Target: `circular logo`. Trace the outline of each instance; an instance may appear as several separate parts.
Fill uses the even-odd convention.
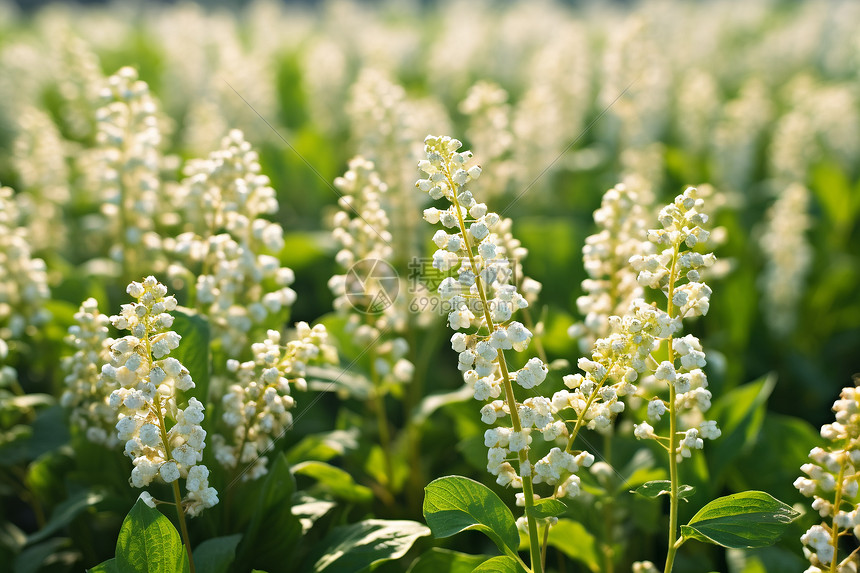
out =
[[[384,260],[374,259],[364,259],[357,262],[347,271],[345,279],[345,296],[352,307],[361,313],[370,314],[378,314],[383,312],[394,303],[399,291],[400,285],[399,276],[392,266]]]

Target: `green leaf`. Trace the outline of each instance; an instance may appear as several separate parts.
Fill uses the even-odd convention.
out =
[[[473,555],[434,547],[414,561],[408,571],[408,573],[471,573],[473,569],[491,557],[484,555]]]
[[[422,399],[412,415],[412,422],[416,425],[420,426],[438,409],[448,404],[465,401],[472,399],[474,395],[474,391],[467,386],[463,386],[457,390],[449,392],[429,395]]]
[[[568,508],[564,503],[556,499],[541,499],[531,508],[527,509],[526,514],[539,519],[544,518],[555,517],[564,514]]]
[[[631,493],[635,493],[648,498],[656,498],[662,495],[671,495],[671,482],[668,480],[655,480],[650,481],[631,491]],[[695,491],[695,487],[685,484],[679,484],[678,491],[678,495],[679,499],[685,499],[691,496]]]
[[[69,539],[56,537],[39,544],[29,546],[25,549],[14,559],[13,573],[36,573],[42,569],[51,556],[57,554],[59,550],[69,545]]]
[[[569,558],[585,565],[591,571],[596,573],[600,571],[600,564],[595,537],[580,523],[569,519],[559,519],[558,523],[549,530],[548,544],[558,549]]]
[[[337,430],[329,432],[307,435],[286,453],[288,461],[293,464],[309,460],[327,461],[335,457],[340,456],[358,447],[358,428],[352,428],[348,430]]]
[[[182,338],[178,347],[170,355],[180,361],[188,370],[195,385],[192,389],[183,393],[186,399],[194,397],[204,404],[209,404],[208,396],[210,376],[210,328],[207,320],[194,310],[178,306],[172,313],[174,320],[172,330],[179,334]]]
[[[525,573],[525,570],[516,559],[506,555],[493,557],[482,563],[472,570],[473,573]]]
[[[87,509],[101,502],[105,499],[104,493],[87,490],[83,490],[71,496],[56,507],[51,515],[50,519],[43,528],[29,537],[27,543],[36,543],[45,539],[52,535],[69,524],[80,514]]]
[[[356,483],[349,473],[341,469],[323,462],[313,461],[306,461],[292,467],[293,474],[308,476],[316,480],[320,488],[334,496],[353,503],[359,503],[368,502],[373,499],[373,492],[367,487]]]
[[[120,569],[119,569],[115,558],[111,558],[99,564],[92,568],[88,569],[88,573],[121,573]]]
[[[187,557],[178,532],[168,519],[155,509],[138,500],[122,523],[116,548],[116,567],[123,572],[158,573],[174,573],[178,571],[187,571]]]
[[[232,535],[208,539],[201,543],[197,547],[193,552],[193,557],[196,570],[214,573],[227,573],[235,557],[236,548],[242,537],[241,533]]]
[[[709,418],[718,422],[722,435],[709,447],[707,459],[713,484],[718,482],[738,456],[748,451],[755,443],[765,415],[766,403],[776,383],[776,376],[769,375],[734,389],[717,399],[709,412]]]
[[[369,379],[355,372],[351,372],[335,366],[326,366],[310,365],[306,368],[309,390],[323,392],[334,392],[340,395],[352,397],[359,401],[367,400],[371,394],[373,386]]]
[[[444,538],[469,529],[473,529],[483,532],[493,540],[502,552],[516,551],[519,543],[519,537],[514,518],[510,510],[493,491],[476,481],[460,476],[446,476],[433,481],[425,487],[425,497],[423,505],[424,518],[436,538]]]
[[[758,441],[750,451],[737,459],[728,481],[735,492],[751,489],[766,491],[778,498],[790,503],[794,500],[803,499],[792,483],[797,476],[797,468],[808,461],[808,454],[821,440],[818,430],[807,421],[799,418],[768,412],[763,422]]]
[[[35,459],[48,452],[56,449],[67,443],[70,439],[69,429],[64,418],[64,413],[59,404],[39,411],[35,419],[21,439],[17,439],[13,442],[4,444],[0,449],[0,466],[9,466],[16,465],[22,462]]]
[[[306,534],[313,526],[315,522],[337,506],[337,503],[312,497],[299,492],[293,499],[292,514],[299,519],[302,527],[302,535]]]
[[[284,455],[280,454],[271,462],[269,471],[260,485],[256,485],[258,496],[253,508],[252,517],[236,550],[235,569],[245,571],[256,567],[276,571],[282,569],[285,563],[290,562],[293,551],[300,538],[302,529],[299,520],[291,512],[292,497],[295,490],[295,482],[288,463]]]
[[[430,534],[429,529],[421,524],[413,521],[373,519],[334,528],[320,543],[311,555],[312,571],[317,572],[329,571],[340,573],[355,573],[366,570],[374,564],[402,557],[411,547],[416,539]]]
[[[768,546],[776,542],[791,522],[800,515],[797,511],[766,493],[758,491],[748,491],[719,498],[709,503],[693,516],[689,523],[681,528],[684,537],[731,548],[752,548]]]

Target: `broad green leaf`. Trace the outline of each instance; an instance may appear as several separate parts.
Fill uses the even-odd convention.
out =
[[[319,499],[298,492],[294,497],[293,501],[292,512],[300,521],[303,535],[309,531],[315,522],[337,506],[336,502]]]
[[[18,396],[11,396],[3,400],[3,404],[4,408],[9,407],[20,410],[27,410],[42,407],[48,407],[56,404],[56,399],[49,394],[34,393],[32,394],[26,394]]]
[[[67,443],[70,439],[69,429],[65,419],[65,414],[59,404],[39,410],[33,423],[28,427],[24,428],[25,434],[11,443],[7,443],[0,447],[0,466],[10,466],[34,459]]]
[[[380,445],[376,444],[371,447],[366,459],[364,466],[365,471],[375,480],[386,487],[391,494],[398,494],[402,489],[411,472],[406,453],[403,448],[407,442],[401,442],[398,447],[394,446],[390,452],[391,472],[390,476],[386,471],[385,453]]]
[[[542,518],[555,517],[564,514],[568,508],[564,503],[556,499],[543,499],[536,502],[534,506],[525,514],[539,519]]]
[[[92,568],[88,569],[88,573],[121,573],[120,569],[119,569],[115,558],[110,558],[112,559],[107,560]]]
[[[309,559],[313,572],[357,573],[381,562],[400,558],[410,549],[416,539],[430,534],[429,529],[421,524],[413,521],[373,519],[334,528],[319,544]]]
[[[631,492],[641,495],[648,498],[655,498],[661,495],[671,495],[671,482],[668,480],[656,480],[645,483]],[[695,492],[695,488],[689,485],[683,484],[679,484],[678,491],[678,495],[679,499],[685,499],[691,496]]]
[[[300,538],[302,529],[298,518],[291,513],[292,496],[295,490],[295,482],[288,463],[284,455],[280,454],[271,461],[269,470],[261,484],[254,485],[258,493],[251,520],[246,528],[245,533],[236,550],[235,569],[244,571],[256,567],[276,571],[282,568],[283,564],[290,561],[293,551]]]
[[[790,523],[801,514],[763,491],[748,491],[719,498],[709,503],[693,516],[689,523],[681,528],[684,537],[731,548],[751,548],[768,546],[777,541]]]
[[[729,573],[765,573],[779,571],[800,571],[809,564],[793,552],[778,546],[755,549],[727,549],[726,557]]]
[[[368,378],[357,373],[348,371],[339,367],[311,365],[307,366],[308,388],[313,391],[334,392],[339,395],[352,397],[358,400],[367,400],[372,392],[373,385]]]
[[[473,569],[491,557],[484,555],[474,555],[433,547],[414,561],[407,573],[471,573]]]
[[[512,512],[494,492],[479,482],[460,476],[446,476],[433,481],[425,487],[425,496],[423,506],[424,518],[436,538],[444,538],[468,529],[473,529],[483,532],[493,540],[502,552],[516,551],[519,543],[519,536]]]
[[[646,448],[639,448],[635,453],[627,464],[619,471],[620,475],[617,488],[615,490],[615,496],[623,493],[631,488],[635,488],[647,482],[654,480],[665,479],[667,473],[663,468],[655,467],[656,463],[656,459],[652,451]]]
[[[56,507],[52,513],[50,519],[43,528],[29,537],[27,543],[36,543],[52,535],[69,524],[79,515],[87,509],[103,501],[105,497],[104,493],[87,490],[83,490],[71,496]]]
[[[214,573],[225,573],[229,571],[235,557],[236,548],[242,538],[242,534],[233,534],[233,535],[218,537],[205,540],[196,547],[193,552],[193,557],[196,570]]]
[[[454,391],[437,394],[432,394],[425,397],[418,405],[412,415],[412,422],[417,425],[422,425],[435,411],[444,406],[451,403],[464,401],[472,399],[474,395],[474,391],[467,386],[463,386]]]
[[[42,570],[42,567],[49,558],[63,548],[68,546],[70,540],[66,538],[55,537],[44,542],[30,546],[25,549],[15,558],[13,566],[13,573],[36,573]]]
[[[517,560],[512,557],[506,555],[493,557],[482,563],[473,569],[471,573],[526,573],[526,571]]]
[[[125,572],[154,573],[174,573],[188,570],[187,557],[178,532],[168,519],[155,509],[138,500],[122,523],[116,547],[116,565],[119,570]]]
[[[549,530],[548,544],[558,549],[569,558],[583,564],[591,571],[596,573],[600,571],[600,562],[595,538],[581,523],[568,519],[559,519],[558,523]]]
[[[337,430],[329,432],[307,435],[286,453],[288,461],[293,464],[309,460],[327,461],[335,457],[340,456],[358,447],[358,428],[353,428],[349,430]]]
[[[209,402],[208,397],[210,374],[210,329],[208,321],[194,310],[182,307],[178,307],[172,314],[174,318],[172,329],[182,337],[178,347],[170,355],[180,361],[189,372],[196,387],[184,393],[186,398],[195,397],[205,405]]]
[[[756,441],[765,415],[766,402],[776,383],[775,376],[769,375],[734,389],[717,399],[709,412],[709,419],[716,420],[721,430],[722,436],[707,447],[708,452],[707,459],[713,483],[718,483],[721,476],[730,468],[732,463],[737,457],[750,449]]]
[[[729,482],[735,492],[753,489],[765,491],[789,503],[803,498],[792,484],[797,475],[797,468],[808,461],[808,454],[821,440],[819,432],[807,421],[799,418],[768,412],[761,427],[759,438],[753,448],[746,454],[737,459],[729,477]]]
[[[356,483],[349,473],[341,469],[323,462],[313,461],[306,461],[293,466],[292,470],[294,474],[307,476],[316,480],[320,488],[334,496],[349,502],[358,503],[367,502],[373,499],[373,492],[367,487]]]

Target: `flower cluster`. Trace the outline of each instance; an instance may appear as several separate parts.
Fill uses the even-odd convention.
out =
[[[578,312],[585,317],[584,321],[571,327],[568,334],[579,339],[580,348],[583,352],[592,347],[596,339],[606,336],[609,332],[609,316],[622,316],[628,311],[633,300],[644,296],[644,291],[636,279],[637,275],[630,267],[628,261],[634,255],[652,252],[651,243],[646,241],[647,213],[637,190],[622,183],[604,193],[600,208],[594,212],[594,220],[600,231],[586,238],[582,251],[584,267],[589,277],[581,283],[586,294],[577,299]]]
[[[655,393],[669,387],[669,402],[655,395],[648,404],[649,421],[656,422],[666,412],[671,416],[680,416],[686,427],[668,438],[670,452],[678,461],[691,455],[691,450],[703,448],[703,439],[716,439],[721,433],[714,422],[704,420],[701,414],[710,407],[711,394],[707,389],[707,377],[702,369],[706,364],[705,355],[697,338],[691,335],[673,338],[681,329],[683,319],[708,314],[711,289],[699,279],[701,271],[714,265],[716,259],[712,253],[701,254],[692,248],[707,243],[710,233],[701,226],[707,223],[708,217],[703,211],[705,205],[696,188],[690,186],[672,202],[661,210],[658,218],[662,228],[649,230],[646,235],[650,241],[663,250],[652,254],[631,256],[630,265],[638,272],[637,281],[641,286],[659,290],[665,294],[668,300],[667,311],[653,309],[664,326],[656,338],[668,340],[668,360],[647,367],[653,374],[649,383]],[[635,426],[636,438],[662,440],[647,421]],[[641,302],[634,301],[634,306],[641,306]]]
[[[394,334],[406,330],[408,319],[397,295],[404,287],[390,263],[393,254],[392,235],[389,231],[389,219],[381,204],[388,187],[380,179],[372,162],[357,156],[350,161],[348,171],[333,183],[343,194],[338,201],[341,208],[333,218],[333,236],[342,248],[336,255],[336,261],[347,273],[332,276],[328,284],[336,298],[333,304],[336,311],[347,316],[346,330],[354,335],[359,344],[373,344],[374,374],[386,385],[395,385],[410,382],[415,366],[406,358],[409,348],[405,339]]]
[[[102,197],[102,213],[110,220],[112,237],[111,257],[122,264],[126,274],[132,272],[140,261],[142,248],[152,252],[161,248],[161,239],[155,232],[155,220],[160,209],[166,208],[159,201],[161,155],[159,150],[162,137],[157,115],[158,109],[147,84],[139,80],[137,70],[125,66],[108,79],[100,95],[103,105],[98,109],[96,138],[100,151],[96,167],[99,175]]]
[[[493,400],[481,408],[481,419],[490,425],[510,415],[512,427],[494,427],[485,432],[485,445],[489,448],[487,470],[497,478],[497,483],[524,489],[523,504],[531,502],[531,483],[546,483],[556,487],[556,496],[575,496],[579,491],[579,480],[572,473],[594,461],[588,453],[573,454],[555,447],[533,466],[528,458],[532,429],[542,432],[545,439],[551,441],[566,433],[564,422],[555,419],[552,401],[542,396],[531,397],[520,403],[514,399],[512,381],[526,389],[535,388],[546,379],[548,368],[538,357],[530,358],[520,370],[509,372],[504,355],[505,350],[524,351],[533,335],[523,324],[512,319],[513,313],[528,306],[528,301],[510,281],[514,263],[505,257],[515,255],[499,242],[502,237],[511,251],[518,248],[498,215],[488,211],[487,206],[476,201],[464,186],[481,175],[481,167],[471,164],[471,151],[457,152],[462,143],[449,137],[428,136],[425,140],[426,159],[418,164],[424,176],[416,185],[435,199],[447,198],[451,205],[445,209],[430,208],[425,211],[425,219],[455,231],[438,230],[432,239],[438,248],[433,257],[437,270],[457,272],[457,278],[447,277],[439,286],[440,297],[452,304],[447,321],[453,330],[471,330],[473,333],[457,332],[451,338],[452,349],[459,354],[458,362],[466,383],[473,388],[475,398],[481,401]],[[508,459],[513,454],[519,458],[519,470],[515,469]]]
[[[514,143],[514,137],[511,131],[511,110],[508,102],[508,93],[495,83],[482,80],[474,84],[469,90],[465,98],[459,105],[459,110],[469,118],[469,127],[466,134],[473,147],[483,159],[487,171],[480,180],[479,187],[472,191],[479,191],[482,198],[501,194],[506,190],[514,171],[514,164],[510,161],[509,156]]]
[[[171,312],[176,308],[176,298],[167,295],[167,288],[150,275],[142,283],[131,282],[126,290],[137,302],[122,305],[121,313],[110,317],[112,325],[119,330],[132,333],[110,342],[111,361],[102,368],[103,383],[118,386],[109,396],[109,404],[118,411],[117,438],[125,444],[125,452],[133,461],[130,483],[135,487],[147,487],[156,477],[167,483],[173,483],[181,477],[186,479],[187,496],[183,501],[185,511],[193,516],[218,502],[217,491],[208,485],[208,469],[201,465],[206,433],[202,426],[204,405],[192,396],[183,410],[177,406],[178,392],[194,389],[194,383],[187,369],[177,359],[167,356],[179,346],[180,336],[169,330],[173,323]],[[167,430],[167,419],[175,421],[174,425]]]
[[[822,426],[820,436],[832,444],[826,448],[814,447],[809,454],[811,462],[801,466],[804,476],[797,478],[793,485],[805,496],[813,498],[812,508],[817,511],[824,520],[821,524],[814,525],[800,538],[804,546],[804,553],[812,565],[804,573],[819,573],[832,570],[831,565],[837,559],[836,572],[855,572],[858,564],[854,552],[843,560],[838,562],[838,541],[841,536],[852,535],[860,540],[860,519],[858,485],[860,462],[860,390],[856,387],[844,387],[839,398],[834,404],[835,422]]]
[[[30,238],[26,228],[20,225],[20,212],[17,201],[12,189],[8,187],[0,187],[0,339],[18,338],[25,334],[33,334],[36,328],[50,320],[50,314],[43,306],[50,296],[47,280],[46,266],[43,260],[31,257]]]
[[[188,230],[177,237],[171,250],[189,265],[201,265],[201,270],[196,276],[195,300],[198,307],[209,319],[224,348],[244,347],[251,329],[293,305],[296,295],[290,287],[295,278],[292,270],[281,265],[277,257],[267,253],[279,253],[284,247],[283,228],[262,217],[278,212],[278,202],[267,176],[261,174],[257,154],[237,129],[224,138],[220,149],[210,154],[209,159],[190,161],[185,169],[186,177],[179,188],[180,204],[186,208],[183,217]],[[170,274],[179,277],[188,277],[192,273],[174,264]]]
[[[109,317],[99,312],[96,299],[89,298],[82,303],[79,310],[74,316],[76,323],[69,327],[66,343],[76,350],[74,354],[63,359],[62,365],[65,373],[64,381],[65,387],[60,403],[64,407],[70,410],[70,423],[84,432],[88,441],[112,447],[118,443],[114,429],[117,417],[115,409],[110,406],[108,398],[117,387],[116,382],[100,375],[103,366],[109,362],[111,355],[108,335]]]
[[[760,242],[767,262],[760,280],[760,288],[764,294],[765,316],[767,323],[774,332],[781,335],[787,335],[794,327],[796,316],[796,309],[805,289],[805,280],[811,266],[813,257],[812,248],[805,236],[811,225],[809,212],[809,191],[801,183],[793,183],[782,191],[768,212],[766,227]]]
[[[229,386],[221,401],[223,412],[221,420],[230,432],[225,436],[216,433],[212,440],[216,459],[224,466],[231,469],[242,463],[247,468],[242,479],[253,480],[267,472],[267,459],[265,455],[292,424],[292,409],[296,402],[291,394],[292,388],[304,390],[308,387],[305,378],[309,364],[337,362],[336,352],[327,342],[327,332],[321,324],[311,328],[307,323],[301,322],[296,325],[296,338],[283,345],[279,331],[269,330],[264,341],[252,345],[253,359],[245,362],[229,359],[226,369],[237,381]]]

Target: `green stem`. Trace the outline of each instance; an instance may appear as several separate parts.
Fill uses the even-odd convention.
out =
[[[678,508],[679,504],[678,491],[679,487],[677,453],[678,448],[676,391],[674,383],[669,383],[670,392],[669,407],[670,431],[669,442],[670,486],[670,517],[668,537],[668,549],[664,573],[671,573],[678,546],[676,546],[678,523]],[[673,300],[675,285],[677,278],[677,264],[679,245],[675,244],[674,248],[667,292],[667,313],[671,319],[674,312],[674,305]],[[668,361],[674,365],[673,335],[668,337]]]
[[[614,573],[614,553],[612,545],[612,534],[614,526],[613,513],[614,508],[613,497],[607,496],[604,500],[603,514],[604,534],[603,546],[602,550],[604,555],[604,573]],[[604,434],[604,461],[611,466],[612,442],[612,437],[611,433]]]
[[[520,472],[522,478],[525,509],[528,526],[531,568],[534,573],[543,573],[537,522],[533,516],[534,496],[531,478],[531,465],[528,458],[528,447],[518,451],[518,456]],[[446,171],[446,176],[452,192],[452,201],[472,271],[475,277],[476,285],[482,305],[483,312],[489,333],[493,332],[495,328],[480,273],[476,263],[456,192],[457,187],[453,182],[450,176]],[[522,432],[522,428],[518,413],[517,404],[503,351],[497,348],[498,363],[501,372],[506,401],[510,412],[514,432]],[[522,476],[523,467],[528,467],[528,475]]]
[[[371,367],[371,379],[374,390],[373,394],[374,408],[376,415],[377,425],[381,449],[383,454],[384,468],[388,483],[384,484],[387,490],[391,493],[394,475],[393,472],[393,465],[391,457],[391,439],[386,414],[384,396],[382,392],[380,379],[376,367],[376,353],[374,347],[370,353]]]

